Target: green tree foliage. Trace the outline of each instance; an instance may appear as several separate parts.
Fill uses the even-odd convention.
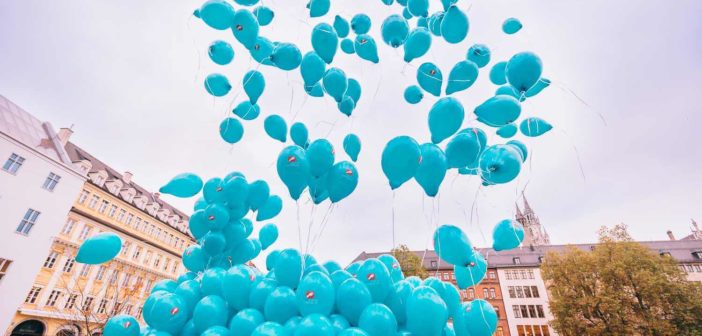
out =
[[[406,245],[401,245],[391,251],[392,255],[397,259],[405,276],[407,277],[412,276],[417,276],[423,279],[428,278],[428,272],[422,266],[422,260],[419,256],[414,253],[410,251]]]
[[[542,273],[549,289],[551,310],[555,318],[552,325],[560,335],[649,335],[653,336],[682,335],[702,335],[702,285],[696,282],[687,282],[685,274],[670,256],[661,256],[642,245],[633,241],[627,232],[625,225],[621,224],[611,229],[604,227],[600,230],[600,243],[592,251],[570,246],[564,253],[549,252],[542,266]]]

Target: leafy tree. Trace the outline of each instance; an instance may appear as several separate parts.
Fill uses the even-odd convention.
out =
[[[405,245],[400,245],[399,247],[395,248],[391,251],[392,255],[397,259],[405,276],[407,277],[412,276],[417,276],[423,279],[428,278],[428,272],[423,268],[422,263],[422,259],[417,255],[409,250],[409,248]]]
[[[542,267],[542,273],[549,289],[551,310],[555,318],[552,325],[560,335],[647,335],[656,336],[679,335],[702,335],[702,287],[699,283],[686,281],[686,276],[671,257],[658,255],[639,243],[633,242],[624,225],[620,224],[610,229],[605,227],[599,230],[600,242],[592,251],[570,246],[564,253],[548,252]]]

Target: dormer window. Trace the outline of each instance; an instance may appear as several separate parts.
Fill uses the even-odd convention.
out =
[[[90,178],[93,183],[101,187],[102,187],[105,182],[107,177],[107,173],[103,170],[102,170],[90,174]]]
[[[670,252],[664,251],[662,252],[660,252],[660,256],[663,257],[671,257],[671,256]]]
[[[694,251],[696,252],[692,252],[693,257],[697,259],[702,259],[702,251]]]
[[[513,257],[513,263],[516,265],[520,265],[521,263],[520,257]]]
[[[129,203],[130,202],[133,200],[136,193],[136,192],[134,188],[129,188],[125,189],[122,189],[121,195],[124,200]]]

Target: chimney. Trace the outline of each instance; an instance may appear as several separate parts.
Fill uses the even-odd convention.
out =
[[[133,176],[132,172],[126,171],[122,174],[122,179],[125,184],[130,184],[131,180]]]
[[[66,146],[66,145],[74,131],[70,128],[61,128],[58,133],[58,137],[62,145],[62,146]]]
[[[668,230],[667,233],[669,240],[674,241],[675,241],[675,238],[671,230]]]
[[[699,231],[699,228],[697,222],[693,219],[691,219],[692,226],[693,226],[695,231]]]

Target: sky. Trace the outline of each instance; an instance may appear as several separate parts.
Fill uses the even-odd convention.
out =
[[[232,146],[219,139],[218,124],[230,114],[232,106],[245,99],[240,84],[245,72],[258,66],[228,31],[214,31],[190,14],[202,3],[197,1],[0,1],[0,93],[56,128],[74,126],[72,141],[119,171],[132,171],[134,181],[154,191],[178,173],[193,172],[207,178],[241,170],[250,180],[265,179],[286,200],[282,214],[273,220],[282,231],[274,248],[301,247],[321,258],[347,262],[363,251],[386,251],[401,242],[414,249],[430,248],[430,238],[436,225],[450,223],[462,227],[477,246],[490,246],[493,224],[515,215],[515,205],[524,191],[554,244],[593,242],[598,227],[625,222],[636,240],[663,240],[670,228],[679,238],[689,233],[691,217],[702,222],[702,105],[699,90],[702,73],[702,2],[694,0],[588,1],[458,1],[470,17],[470,32],[464,42],[453,46],[435,37],[430,53],[406,66],[401,51],[381,43],[380,26],[384,18],[399,11],[400,6],[385,7],[380,0],[335,0],[327,17],[309,19],[303,0],[262,1],[277,13],[272,24],[262,28],[262,35],[274,40],[297,43],[303,52],[311,50],[310,31],[318,22],[331,22],[335,13],[347,17],[364,12],[373,19],[371,32],[378,42],[381,62],[375,65],[339,52],[333,64],[360,81],[364,92],[351,118],[342,115],[331,98],[307,98],[298,71],[284,72],[271,67],[258,67],[268,83],[260,101],[261,117],[245,123],[244,140]],[[449,172],[436,199],[426,198],[413,180],[392,193],[379,165],[383,146],[396,135],[411,135],[421,142],[430,141],[426,117],[436,98],[428,96],[418,105],[409,105],[401,98],[404,88],[415,83],[416,68],[423,62],[435,62],[447,76],[453,64],[465,58],[466,49],[474,43],[485,43],[493,50],[491,65],[521,51],[533,51],[543,59],[545,75],[554,85],[524,103],[522,115],[543,117],[555,126],[551,132],[532,140],[517,136],[529,146],[530,155],[517,181],[484,189],[477,179]],[[311,139],[328,138],[336,147],[337,160],[348,160],[342,150],[342,138],[351,131],[361,136],[363,147],[357,165],[361,181],[353,194],[330,209],[328,202],[314,208],[303,197],[299,203],[292,202],[277,175],[274,162],[285,145],[264,135],[263,119],[273,113],[308,125]],[[455,95],[464,105],[468,116],[464,126],[478,126],[471,110],[492,95],[496,87],[488,81],[489,64],[472,88]],[[207,45],[218,38],[234,44],[236,59],[228,66],[215,65],[207,58]],[[226,97],[215,99],[206,93],[202,83],[208,73],[224,73],[235,86]],[[500,24],[508,17],[518,17],[525,26],[517,35],[503,35]],[[161,198],[189,212],[194,201],[165,195]],[[503,143],[489,127],[484,127],[492,143]],[[432,11],[438,10],[439,1],[432,1]]]

